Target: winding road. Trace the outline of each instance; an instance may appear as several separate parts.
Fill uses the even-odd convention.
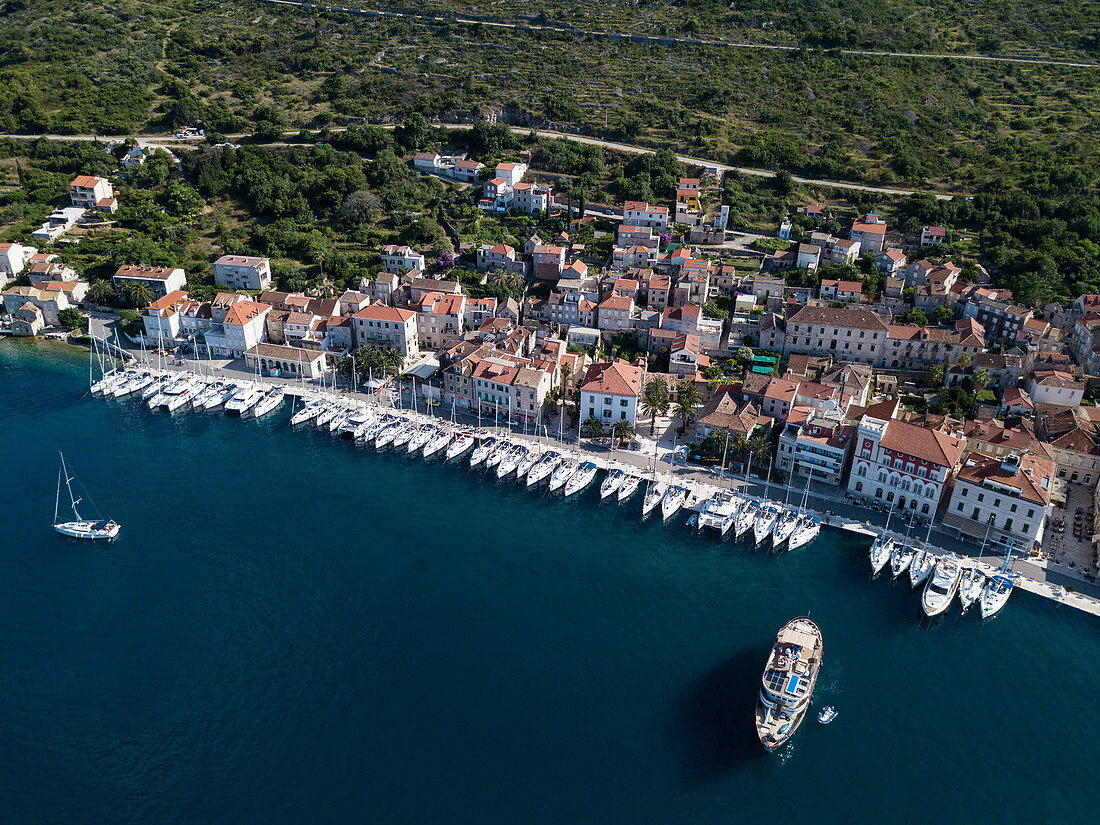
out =
[[[464,24],[532,32],[542,31],[588,38],[598,38],[642,44],[668,46],[677,45],[782,51],[802,51],[802,46],[639,34],[580,29],[551,23],[530,23],[466,17],[445,17],[427,14],[334,6],[293,0],[258,0],[264,3],[280,6],[294,6],[305,9],[334,13],[343,13],[374,18],[391,18],[434,25]],[[1052,66],[1093,69],[1100,68],[1100,63],[1050,59],[957,53],[920,53],[849,49],[828,49],[827,51],[856,56],[925,59],[954,59],[970,61]]]

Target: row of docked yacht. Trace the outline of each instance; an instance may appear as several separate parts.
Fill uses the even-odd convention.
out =
[[[939,557],[926,548],[918,548],[907,540],[897,538],[884,531],[873,541],[869,550],[872,577],[876,577],[889,565],[892,579],[897,580],[907,573],[912,590],[922,587],[921,600],[923,612],[930,618],[945,613],[957,595],[963,614],[978,603],[981,617],[988,618],[1003,608],[1015,584],[1014,576],[1004,571],[989,577],[977,567],[950,553]]]
[[[149,409],[210,411],[223,407],[226,414],[241,417],[260,417],[272,412],[279,407],[285,396],[284,387],[248,381],[225,381],[187,371],[164,371],[133,369],[119,369],[107,374],[91,386],[93,394],[106,398],[124,398],[130,396],[139,396]]]
[[[770,541],[773,549],[795,550],[813,541],[821,531],[821,521],[801,508],[796,509],[770,501],[760,501],[727,491],[719,491],[701,505],[696,522],[697,529],[712,529],[724,537],[731,532],[738,539],[750,534],[754,543],[758,546]]]

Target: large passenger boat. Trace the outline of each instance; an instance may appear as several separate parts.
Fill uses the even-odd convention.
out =
[[[816,624],[807,617],[798,617],[787,623],[779,631],[764,672],[755,712],[758,737],[766,750],[773,751],[783,745],[794,735],[807,713],[822,662],[823,646],[822,634]]]

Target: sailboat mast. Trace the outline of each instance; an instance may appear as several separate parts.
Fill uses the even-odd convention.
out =
[[[62,474],[64,469],[63,458],[62,459],[62,463],[59,467],[59,472],[55,497],[55,508],[53,522],[56,526],[58,522],[60,488],[62,481]]]
[[[77,521],[82,520],[80,515],[76,508],[78,502],[73,493],[71,486],[71,478],[68,473],[62,453],[61,458],[62,469],[74,516],[75,516]]]

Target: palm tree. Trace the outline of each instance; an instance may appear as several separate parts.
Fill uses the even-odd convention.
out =
[[[92,282],[89,286],[88,293],[89,297],[97,304],[102,304],[108,302],[117,295],[116,291],[110,280],[105,279],[101,279]]]
[[[684,378],[678,384],[677,391],[676,416],[680,419],[685,430],[695,418],[696,408],[699,402],[699,396],[693,378]]]
[[[964,370],[968,370],[972,363],[972,357],[969,353],[965,353],[960,355],[958,359],[958,365]]]
[[[945,376],[945,371],[943,366],[937,363],[930,366],[927,374],[930,386],[935,387],[939,387],[943,385]]]
[[[603,422],[596,416],[589,416],[583,423],[582,428],[585,435],[591,438],[595,438],[601,436],[604,430]]]
[[[621,418],[612,424],[612,434],[617,446],[620,446],[631,438],[635,432],[635,426],[627,419]]]
[[[157,297],[149,285],[140,281],[133,281],[127,283],[123,288],[131,304],[136,307],[144,307],[151,303]]]
[[[741,432],[737,432],[731,436],[730,446],[736,455],[747,451],[749,444],[748,440],[745,434]]]
[[[983,390],[989,385],[990,377],[988,370],[984,368],[979,368],[974,371],[972,379],[975,396],[980,395]]]
[[[655,416],[664,414],[668,411],[670,404],[668,385],[663,378],[655,376],[646,382],[643,388],[641,407],[643,414],[650,417],[650,435],[653,436],[655,431]]]
[[[762,459],[770,457],[771,453],[771,443],[767,438],[762,435],[755,435],[749,442],[749,448],[752,454],[755,458]]]

